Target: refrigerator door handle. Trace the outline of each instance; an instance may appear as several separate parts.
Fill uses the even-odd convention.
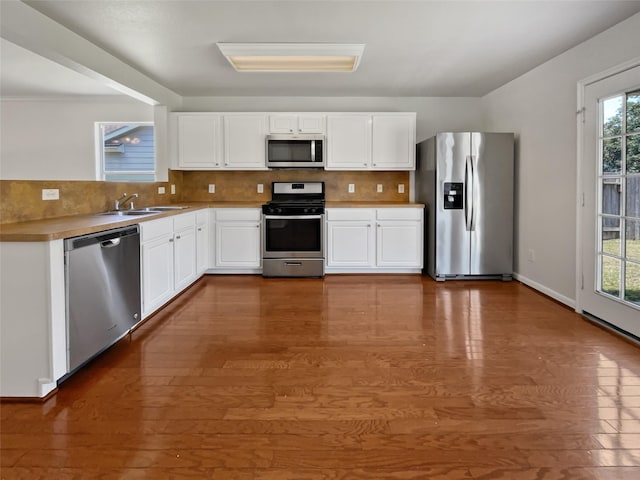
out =
[[[470,156],[471,160],[472,182],[472,200],[471,225],[470,230],[473,231],[476,229],[477,217],[477,209],[476,207],[479,203],[478,199],[479,189],[479,182],[476,182],[475,178],[477,170],[477,163],[478,161],[477,156]]]
[[[473,225],[472,226],[473,214],[473,165],[471,156],[466,156],[465,173],[465,202],[464,206],[465,216],[466,230],[471,232]]]

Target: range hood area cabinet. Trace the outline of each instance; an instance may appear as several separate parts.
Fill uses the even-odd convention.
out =
[[[271,133],[327,133],[327,157],[326,170],[415,170],[416,112],[370,113],[322,113],[269,113],[173,112],[170,117],[170,149],[173,168],[179,170],[266,170],[266,134]]]

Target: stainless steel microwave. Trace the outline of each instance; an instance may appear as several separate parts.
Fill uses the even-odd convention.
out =
[[[297,134],[282,134],[280,135],[268,135],[266,138],[266,155],[268,168],[287,168],[291,169],[302,168],[323,168],[325,164],[325,135]]]

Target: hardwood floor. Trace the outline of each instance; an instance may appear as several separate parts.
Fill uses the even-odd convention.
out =
[[[575,313],[516,282],[437,282],[418,276],[329,276],[324,279],[266,279],[256,276],[207,276],[147,323],[61,385],[58,394],[43,404],[2,403],[2,479],[144,479],[185,478],[225,480],[454,479],[558,480],[563,479],[637,480],[640,476],[640,349],[582,319]]]

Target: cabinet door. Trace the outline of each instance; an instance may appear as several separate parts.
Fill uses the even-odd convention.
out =
[[[327,267],[371,267],[374,263],[374,244],[373,225],[371,221],[330,221],[327,225]]]
[[[389,114],[387,115],[373,115],[372,120],[372,168],[376,170],[415,170],[415,114]]]
[[[423,255],[423,231],[422,222],[405,220],[407,221],[378,221],[376,226],[377,234],[377,255],[376,262],[378,267],[412,267],[421,268]]]
[[[177,118],[177,144],[178,166],[182,168],[219,168],[221,161],[221,115],[208,114],[204,115],[193,115],[179,114]]]
[[[166,235],[144,243],[141,248],[142,258],[142,277],[143,317],[147,316],[163,304],[173,296],[174,290],[174,240],[172,235]]]
[[[371,117],[367,114],[359,115],[327,115],[327,169],[341,170],[358,170],[369,169],[371,162]]]
[[[188,286],[197,278],[196,267],[196,242],[195,227],[191,226],[176,232],[174,236],[174,255],[175,261],[174,278],[175,290],[180,291]]]
[[[224,115],[224,168],[229,169],[266,169],[266,115]]]
[[[209,226],[208,221],[204,222],[199,222],[196,226],[196,271],[198,276],[202,275],[209,267]]]
[[[325,117],[322,115],[317,115],[299,114],[297,125],[299,133],[306,133],[313,134],[311,133],[321,134],[325,132]]]
[[[270,133],[274,134],[278,134],[297,133],[297,117],[294,115],[270,115],[269,120],[269,129]]]
[[[260,224],[255,222],[217,221],[215,227],[216,236],[215,241],[215,266],[222,268],[226,267],[245,268],[259,268],[261,263]]]

